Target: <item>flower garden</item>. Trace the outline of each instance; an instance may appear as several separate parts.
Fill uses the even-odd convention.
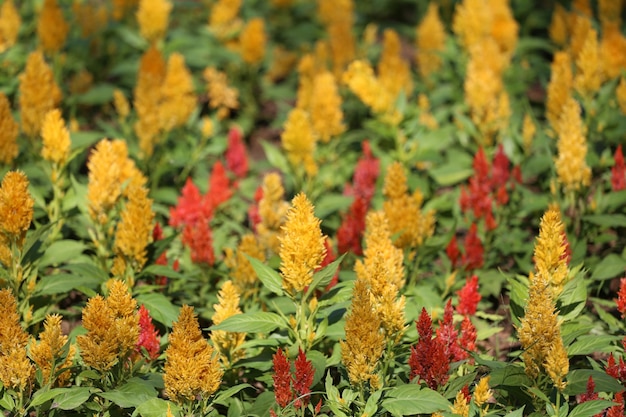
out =
[[[310,416],[613,417],[625,415],[626,367],[626,168],[621,145],[626,137],[626,53],[622,1],[441,0],[437,1],[256,0],[4,0],[0,8],[0,408],[5,416]]]

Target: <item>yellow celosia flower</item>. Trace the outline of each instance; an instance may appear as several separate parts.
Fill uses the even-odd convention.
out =
[[[480,407],[484,404],[490,399],[492,395],[492,391],[489,387],[490,376],[488,375],[481,378],[477,385],[475,389],[473,398],[475,403]]]
[[[53,315],[47,315],[44,322],[44,329],[39,335],[39,340],[31,345],[30,350],[31,358],[42,372],[42,378],[45,383],[50,383],[56,386],[64,386],[72,374],[69,369],[57,376],[57,371],[64,368],[69,368],[72,364],[76,350],[74,345],[70,345],[63,362],[59,362],[63,353],[63,349],[67,342],[68,337],[61,332],[61,316],[55,314]]]
[[[72,8],[75,18],[74,20],[80,25],[81,31],[81,36],[84,38],[88,38],[101,30],[108,24],[109,15],[107,7],[103,4],[98,5],[88,2],[81,2],[78,0],[74,0]]]
[[[559,181],[567,191],[577,190],[582,186],[589,186],[591,178],[591,170],[586,163],[587,145],[584,133],[585,128],[581,119],[581,111],[580,106],[576,100],[570,97],[563,107],[557,130],[558,136],[557,148],[558,152],[558,156],[555,162],[556,169]]]
[[[130,112],[130,106],[128,100],[124,94],[121,90],[116,88],[113,92],[113,104],[116,111],[121,121],[125,120],[128,116]]]
[[[253,234],[245,234],[242,238],[235,252],[231,248],[227,248],[224,262],[230,269],[230,276],[234,284],[245,299],[256,292],[255,284],[258,282],[256,274],[252,266],[246,257],[247,256],[264,261],[265,255],[262,247]]]
[[[428,9],[426,14],[422,21],[416,29],[416,43],[417,51],[416,56],[419,73],[422,77],[426,78],[440,69],[442,64],[441,53],[444,51],[446,34],[444,26],[439,17],[438,7],[436,3],[429,3]]]
[[[616,89],[616,96],[619,107],[622,113],[626,115],[626,78],[622,77],[618,86]]]
[[[413,87],[409,62],[402,57],[400,39],[397,33],[391,29],[386,29],[383,34],[383,50],[377,67],[378,77],[383,86],[390,94],[395,99],[401,91],[407,96],[411,95]]]
[[[602,25],[602,38],[600,48],[600,61],[602,64],[602,69],[608,78],[617,78],[626,67],[626,39],[621,30],[621,25],[613,21],[609,21]]]
[[[459,391],[455,398],[454,405],[450,407],[451,413],[463,417],[469,417],[469,411],[470,407],[465,395],[462,391]]]
[[[313,129],[323,143],[327,143],[331,138],[345,132],[345,126],[343,123],[343,113],[341,107],[341,98],[338,92],[334,76],[330,72],[326,71],[315,75],[313,82],[313,92],[310,101],[310,116]]]
[[[137,302],[132,297],[125,283],[118,280],[110,280],[107,284],[109,294],[107,298],[97,295],[89,299],[82,313],[82,324],[88,333],[77,337],[77,343],[79,347],[81,356],[85,364],[101,372],[106,372],[119,362],[125,362],[134,350],[139,336],[139,316],[137,312]]]
[[[17,39],[21,22],[21,18],[19,13],[14,4],[13,0],[5,0],[0,8],[0,53],[5,51],[14,45]]]
[[[567,279],[569,271],[566,260],[565,227],[561,220],[561,215],[557,206],[551,206],[543,216],[541,220],[539,234],[536,241],[533,258],[536,268],[537,274],[542,275],[552,289],[554,300],[560,294]]]
[[[602,71],[597,37],[597,33],[593,28],[587,32],[587,37],[579,54],[576,61],[577,72],[574,81],[574,85],[577,92],[584,98],[590,98],[599,91],[602,80]]]
[[[33,211],[34,201],[28,190],[29,183],[28,179],[24,173],[20,171],[9,171],[4,177],[0,186],[0,233],[6,234],[9,239],[17,241],[20,244],[30,226],[33,216]]]
[[[551,72],[550,81],[547,87],[546,110],[546,115],[552,128],[556,130],[558,122],[564,106],[571,96],[571,91],[573,84],[573,79],[570,56],[567,52],[556,52],[551,65]]]
[[[162,129],[167,132],[175,128],[183,126],[187,121],[195,108],[197,99],[194,93],[194,89],[192,76],[185,64],[184,57],[178,53],[173,53],[168,60],[166,73],[161,88],[159,108],[159,117]]]
[[[257,232],[261,246],[277,254],[280,249],[280,244],[279,237],[289,209],[289,203],[284,200],[284,189],[282,185],[281,178],[279,174],[273,172],[264,176],[262,186],[262,197],[259,203],[259,214],[261,221],[257,226]]]
[[[129,200],[121,213],[121,219],[117,226],[114,249],[118,255],[123,257],[130,261],[135,272],[139,272],[145,265],[148,245],[152,236],[154,213],[152,209],[152,200],[148,198],[148,190],[143,187],[137,187],[130,190],[129,194]]]
[[[229,116],[230,111],[238,108],[239,106],[238,96],[239,94],[237,89],[233,88],[228,85],[227,76],[224,72],[219,71],[212,67],[207,67],[203,73],[204,78],[207,83],[207,89],[209,101],[209,107],[213,109],[218,109],[218,118],[223,119]]]
[[[552,380],[555,386],[559,391],[563,391],[568,383],[564,379],[567,375],[569,371],[569,361],[567,352],[560,337],[554,341],[554,342],[549,351],[545,361],[544,366],[548,375]]]
[[[17,302],[10,289],[1,289],[0,294],[0,333],[0,380],[6,389],[11,389],[20,392],[31,386],[34,375],[34,367],[27,356],[26,346],[28,342],[28,335],[21,325],[17,307]]]
[[[59,166],[64,166],[69,157],[71,142],[69,132],[61,115],[61,111],[57,109],[53,109],[45,115],[41,132],[43,143],[41,154],[43,158]]]
[[[531,116],[527,113],[524,117],[523,121],[522,130],[522,136],[524,148],[525,153],[530,153],[530,152],[535,135],[536,131],[536,127],[533,121]]]
[[[19,89],[19,104],[20,110],[22,131],[29,136],[34,137],[40,134],[42,122],[46,113],[56,107],[59,103],[62,97],[61,92],[54,80],[52,71],[46,63],[41,51],[31,53],[28,57],[24,72],[19,77],[20,82]]]
[[[245,25],[240,35],[240,50],[242,58],[247,64],[256,65],[262,61],[265,55],[265,51],[267,40],[264,21],[262,18],[253,18]]]
[[[139,0],[112,0],[113,9],[112,14],[113,18],[117,21],[121,20],[124,16],[138,4]]]
[[[404,284],[403,254],[401,249],[395,247],[392,242],[388,222],[383,212],[372,212],[367,215],[366,225],[364,259],[356,261],[355,270],[358,279],[367,282],[371,295],[373,308],[381,322],[386,338],[398,341],[405,329],[405,318],[404,311],[406,299],[402,296],[398,297],[400,291]]]
[[[561,47],[565,46],[569,35],[568,32],[568,14],[565,8],[560,4],[556,2],[553,12],[550,25],[548,29],[550,38],[554,43]]]
[[[65,21],[62,10],[57,3],[57,0],[45,0],[37,23],[37,34],[43,50],[49,53],[53,53],[58,51],[64,46],[69,29],[69,24]]]
[[[385,337],[381,330],[381,321],[374,311],[366,281],[357,279],[354,285],[351,306],[345,322],[346,341],[340,341],[341,349],[341,360],[347,370],[350,383],[355,387],[369,382],[373,389],[377,389],[380,383],[378,375],[374,372],[385,347]]]
[[[213,344],[221,354],[221,359],[226,367],[244,357],[245,353],[243,349],[237,349],[242,345],[245,340],[246,333],[230,332],[219,330],[212,330],[211,337]],[[229,280],[225,282],[218,294],[218,304],[213,305],[215,312],[212,317],[213,324],[217,325],[226,319],[235,315],[243,313],[239,307],[240,294],[233,282]]]
[[[168,0],[140,0],[137,15],[137,19],[139,26],[141,35],[151,43],[161,40],[165,35],[167,28],[172,5]]]
[[[181,309],[178,319],[173,325],[172,331],[169,336],[169,345],[166,351],[166,360],[163,378],[165,386],[165,395],[173,401],[180,404],[186,401],[196,401],[200,398],[205,399],[214,393],[219,387],[223,373],[220,367],[219,360],[212,347],[202,335],[197,318],[195,317],[193,307],[184,305]]]
[[[312,282],[314,270],[319,267],[326,253],[326,249],[324,244],[325,238],[321,231],[320,225],[321,221],[315,217],[313,211],[314,207],[309,201],[304,193],[299,193],[292,201],[292,206],[287,213],[287,218],[282,228],[282,233],[279,238],[280,242],[281,275],[283,279],[282,286],[292,296],[302,291]]]
[[[290,163],[295,167],[303,166],[306,172],[310,177],[317,173],[317,165],[314,158],[314,154],[316,147],[316,142],[308,113],[304,110],[297,108],[293,108],[289,113],[284,126],[284,130],[281,136],[281,143],[286,152]]]
[[[19,133],[19,125],[12,116],[11,107],[9,101],[4,93],[0,93],[0,163],[5,164],[10,164],[17,156],[19,151],[19,147],[17,143],[17,137]]]

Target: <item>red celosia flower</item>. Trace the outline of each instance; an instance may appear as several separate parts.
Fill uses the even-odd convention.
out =
[[[595,384],[592,376],[589,376],[586,387],[586,393],[581,394],[577,396],[577,403],[579,404],[590,401],[598,399],[599,397],[598,393],[595,392]]]
[[[416,324],[419,336],[419,339],[416,345],[411,347],[411,354],[409,360],[409,364],[411,371],[410,375],[411,379],[418,377],[426,382],[430,388],[436,390],[438,386],[443,385],[448,381],[449,362],[445,351],[445,347],[439,338],[433,337],[432,321],[424,307]]]
[[[620,288],[618,294],[618,298],[616,301],[618,310],[622,315],[623,319],[626,315],[626,278],[622,278],[621,280],[620,278]]]
[[[440,340],[444,347],[448,362],[455,362],[463,360],[468,356],[459,344],[458,337],[458,333],[453,322],[453,315],[454,311],[452,305],[451,300],[448,300],[444,310],[444,320],[439,323],[439,327],[436,331],[436,338]]]
[[[614,399],[614,401],[619,403],[620,404],[609,408],[606,414],[606,417],[623,417],[625,414],[624,404],[623,391],[622,392],[616,393]]]
[[[187,224],[192,224],[203,215],[202,208],[204,202],[199,190],[190,178],[188,178],[182,190],[181,196],[178,199],[178,203],[176,207],[170,208],[170,218],[169,223],[171,226],[178,227]]]
[[[225,155],[228,169],[232,172],[239,178],[245,178],[248,171],[248,158],[247,158],[245,145],[243,141],[243,133],[239,127],[233,126],[230,130],[228,136],[228,146]]]
[[[135,348],[137,352],[141,353],[143,347],[148,354],[148,358],[152,360],[156,359],[159,355],[160,344],[158,332],[155,328],[152,322],[152,318],[150,317],[149,312],[142,304],[138,312],[139,316],[139,323],[140,331],[138,341]]]
[[[617,148],[614,155],[615,164],[612,168],[611,173],[611,182],[613,191],[618,191],[626,189],[626,165],[624,161],[624,157],[622,151],[622,147],[620,143]]]
[[[295,408],[305,407],[309,402],[309,395],[311,392],[311,387],[313,383],[314,373],[312,362],[307,360],[305,353],[299,348],[299,353],[295,360],[295,374],[293,380],[293,387],[298,398],[296,400],[294,404]]]
[[[451,262],[453,269],[457,265],[460,259],[460,252],[458,246],[457,240],[455,235],[453,235],[452,239],[451,239],[446,248],[446,253],[448,257]]]
[[[465,316],[461,324],[461,331],[459,343],[464,348],[466,352],[471,352],[476,350],[477,331],[475,327],[468,316]]]
[[[210,228],[209,222],[206,218],[201,218],[194,224],[184,225],[182,242],[191,249],[191,258],[194,263],[202,263],[210,265],[213,265],[215,259],[214,255],[212,237],[212,232]]]
[[[463,288],[459,291],[457,293],[459,297],[459,302],[457,308],[457,313],[465,315],[471,315],[475,314],[478,304],[481,299],[481,295],[478,291],[478,278],[475,274],[472,277],[467,279],[466,283]]]
[[[293,399],[293,393],[291,389],[291,378],[290,363],[280,347],[273,356],[273,363],[274,373],[273,377],[275,398],[278,405],[282,408],[286,407]]]
[[[467,271],[481,268],[484,262],[484,249],[481,241],[477,235],[477,227],[474,222],[470,227],[470,228],[464,242],[465,252],[462,256],[462,263]]]

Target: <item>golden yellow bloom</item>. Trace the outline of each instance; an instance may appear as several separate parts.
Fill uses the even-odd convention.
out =
[[[383,86],[391,95],[395,99],[401,91],[407,96],[411,95],[413,87],[409,62],[402,57],[400,39],[397,33],[391,29],[386,29],[383,34],[383,50],[377,67],[378,77]]]
[[[159,108],[159,116],[161,127],[164,131],[170,131],[175,128],[184,126],[195,108],[197,99],[194,93],[194,89],[192,76],[185,64],[184,57],[178,53],[173,53],[168,60],[166,74],[161,89]]]
[[[598,0],[598,15],[599,19],[603,25],[608,22],[615,23],[618,27],[621,22],[621,17],[623,2],[623,0]]]
[[[107,284],[109,294],[107,298],[97,295],[89,299],[82,313],[83,326],[88,332],[77,337],[77,343],[79,347],[81,356],[85,364],[101,372],[105,372],[112,368],[116,363],[126,361],[135,348],[139,335],[139,316],[137,312],[137,304],[130,294],[126,284],[118,280],[110,280]]]
[[[167,30],[170,12],[172,8],[172,4],[167,0],[140,0],[137,15],[137,19],[139,26],[141,35],[151,43],[157,42],[163,38]]]
[[[242,59],[248,64],[255,65],[261,63],[265,55],[265,51],[267,40],[265,29],[264,20],[261,18],[253,18],[245,25],[240,35],[240,46]]]
[[[622,77],[616,89],[616,96],[619,107],[622,113],[626,115],[626,78]]]
[[[549,351],[544,364],[547,373],[552,380],[555,386],[559,391],[563,391],[568,383],[564,380],[569,371],[569,362],[567,352],[560,337],[554,341],[554,342]]]
[[[34,137],[40,135],[42,122],[46,113],[56,107],[62,98],[61,91],[54,80],[52,71],[46,63],[40,50],[29,54],[24,72],[19,77],[20,82],[19,89],[19,103],[21,118],[22,131],[29,136]]]
[[[11,107],[9,101],[4,93],[0,93],[0,163],[5,164],[10,164],[17,156],[19,151],[19,147],[17,143],[17,137],[19,133],[19,125],[12,116]]]
[[[245,353],[243,349],[238,349],[245,340],[246,333],[230,332],[219,330],[214,330],[211,334],[211,339],[214,345],[219,351],[221,359],[226,367],[244,357]],[[218,304],[213,305],[215,312],[212,317],[213,324],[217,325],[226,319],[235,315],[243,313],[239,307],[240,294],[236,286],[230,280],[225,282],[218,294]]]
[[[238,94],[239,96],[238,90],[228,85],[227,75],[223,72],[219,71],[212,67],[207,67],[203,73],[204,78],[207,83],[207,89],[209,101],[209,107],[213,109],[218,109],[218,118],[222,119],[227,118],[231,110],[235,110],[239,107]]]
[[[567,52],[556,52],[551,67],[551,72],[550,81],[547,88],[546,111],[546,115],[553,129],[557,130],[557,125],[564,106],[571,96],[571,91],[573,84],[573,79],[570,56]]]
[[[45,115],[41,132],[43,143],[41,154],[44,159],[63,167],[69,157],[71,142],[69,132],[61,115],[61,111],[57,109],[53,109]]]
[[[450,405],[451,413],[463,417],[469,417],[469,411],[470,407],[465,395],[462,391],[459,391],[456,396],[453,407]]]
[[[492,391],[489,387],[490,376],[488,375],[481,378],[476,387],[474,393],[474,401],[479,408],[490,399],[492,395]]]
[[[98,32],[106,26],[108,22],[109,16],[107,7],[103,4],[98,4],[98,5],[88,2],[81,2],[78,0],[74,0],[72,7],[74,15],[74,21],[77,22],[81,29],[81,36],[84,38],[88,38]]]
[[[522,130],[522,136],[524,148],[525,153],[530,153],[530,152],[535,135],[536,131],[536,127],[533,121],[531,116],[527,113],[524,117],[523,121]]]
[[[11,239],[15,239],[20,244],[30,226],[33,216],[33,209],[34,201],[28,190],[29,183],[28,179],[24,173],[20,171],[11,171],[6,173],[0,186],[0,233],[7,235]]]
[[[173,324],[172,331],[169,336],[169,345],[166,351],[166,360],[163,378],[165,386],[165,395],[173,401],[180,404],[186,401],[196,400],[200,398],[205,399],[214,393],[220,385],[223,372],[220,367],[219,360],[212,347],[202,335],[197,318],[195,317],[193,307],[185,305],[181,308],[178,321]]]
[[[590,98],[599,91],[602,80],[602,71],[597,37],[597,33],[593,28],[587,32],[587,37],[579,54],[576,61],[577,72],[574,81],[574,85],[577,92],[583,97]]]
[[[542,275],[552,289],[554,299],[556,299],[561,292],[568,277],[569,270],[565,257],[566,248],[565,235],[565,227],[561,220],[561,215],[558,206],[552,205],[541,218],[539,234],[536,240],[533,257],[536,268],[537,274]]]
[[[113,92],[113,104],[118,116],[122,121],[126,119],[130,112],[130,106],[128,100],[124,94],[121,90],[116,88]]]
[[[354,268],[358,279],[367,282],[371,295],[372,306],[381,323],[386,339],[392,339],[397,342],[405,330],[405,300],[404,296],[397,297],[404,284],[403,251],[392,244],[388,222],[383,212],[372,212],[367,215],[366,224],[364,260],[357,260]]]
[[[20,323],[20,318],[17,308],[17,302],[10,289],[2,289],[0,292],[0,327],[2,330],[0,333],[0,380],[6,389],[12,389],[16,391],[21,392],[31,385],[34,375],[34,367],[28,358],[26,348],[28,341],[28,335],[22,327]]]
[[[245,234],[242,238],[235,252],[230,248],[226,249],[225,258],[224,262],[230,268],[230,276],[235,286],[245,299],[256,292],[256,283],[258,282],[256,274],[250,263],[246,257],[246,255],[259,260],[264,261],[265,255],[262,247],[253,234]]]
[[[280,242],[281,275],[283,279],[282,286],[292,296],[302,291],[312,282],[314,270],[319,267],[326,253],[326,249],[324,244],[325,238],[321,231],[320,225],[321,221],[315,217],[313,211],[314,207],[309,201],[304,193],[299,193],[292,201],[292,206],[287,213],[287,219],[282,228],[282,233],[279,238]]]
[[[621,31],[621,25],[616,22],[610,21],[602,25],[602,38],[600,48],[600,58],[602,65],[602,69],[608,78],[617,78],[626,67],[626,38]]]
[[[161,88],[166,72],[166,65],[163,57],[160,51],[156,47],[152,46],[141,57],[136,86],[134,90],[134,105],[138,119],[134,125],[134,129],[139,139],[139,145],[144,158],[150,157],[153,152],[154,146],[158,139],[161,126],[159,104],[161,100]]]
[[[112,0],[113,9],[112,14],[113,18],[117,21],[121,20],[123,17],[135,7],[138,5],[139,0]]]
[[[304,166],[306,173],[310,176],[316,175],[318,169],[314,157],[316,146],[316,142],[308,113],[304,110],[297,108],[293,108],[289,113],[284,126],[284,130],[281,136],[281,142],[284,149],[291,164],[295,167]]]
[[[30,350],[31,357],[41,371],[44,383],[50,383],[56,386],[64,386],[71,376],[71,372],[69,369],[57,376],[55,375],[57,371],[64,368],[68,368],[72,365],[76,350],[74,345],[70,345],[66,355],[62,358],[63,349],[68,340],[67,336],[62,334],[61,329],[61,316],[55,314],[53,315],[47,315],[44,322],[44,329],[39,335],[39,340],[31,345]],[[60,359],[63,359],[62,363]]]
[[[391,235],[398,235],[394,243],[396,247],[403,248],[420,246],[426,238],[433,234],[435,221],[434,212],[431,211],[425,214],[420,211],[423,197],[420,192],[416,191],[412,196],[408,194],[407,180],[402,163],[395,162],[387,168],[383,191],[385,198],[383,208],[388,222]]]
[[[139,272],[145,265],[148,245],[152,236],[154,213],[152,209],[152,200],[148,198],[148,190],[144,187],[135,187],[130,190],[129,194],[129,199],[121,214],[121,219],[117,226],[115,237],[115,244],[114,248],[118,256],[122,256],[132,262],[132,266],[135,272]]]
[[[313,82],[313,94],[310,101],[310,109],[311,123],[314,130],[322,142],[327,143],[331,138],[344,132],[346,127],[343,123],[343,113],[341,107],[341,98],[338,92],[334,76],[330,72],[326,71],[315,75]]]
[[[378,375],[374,372],[385,347],[385,337],[382,331],[380,318],[375,314],[372,304],[367,282],[363,280],[357,279],[354,286],[350,311],[346,317],[345,326],[346,341],[340,341],[341,349],[341,360],[347,370],[350,382],[355,387],[369,382],[373,389],[377,389],[380,383]]]
[[[0,8],[0,53],[5,51],[14,45],[17,39],[19,31],[19,27],[21,26],[21,18],[18,11],[15,6],[13,0],[5,0]]]
[[[53,53],[58,51],[64,46],[69,29],[69,24],[65,21],[62,10],[57,3],[57,0],[44,0],[44,4],[38,19],[37,26],[37,34],[43,50],[49,53]]]
[[[565,46],[569,35],[568,32],[568,21],[569,17],[567,12],[565,8],[560,4],[556,2],[553,12],[549,29],[549,35],[551,40],[556,44],[561,47]]]
[[[422,77],[426,78],[440,69],[442,64],[441,54],[445,47],[446,32],[443,24],[440,20],[437,3],[429,3],[428,11],[416,30],[416,45],[417,49],[416,58],[419,72]]]
[[[279,237],[282,232],[282,226],[286,219],[287,212],[289,209],[289,203],[284,200],[284,189],[282,185],[280,174],[273,172],[264,176],[262,186],[263,195],[259,203],[259,214],[261,221],[257,226],[257,232],[261,246],[277,254],[280,249],[280,244]]]
[[[557,130],[558,136],[557,148],[558,154],[555,164],[559,182],[569,191],[574,190],[578,190],[582,186],[589,186],[591,178],[591,170],[586,162],[587,146],[584,130],[585,128],[581,119],[581,111],[580,106],[576,100],[570,97],[563,107]]]

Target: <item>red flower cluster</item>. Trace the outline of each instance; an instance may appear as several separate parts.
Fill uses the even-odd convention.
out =
[[[353,180],[353,186],[347,185],[344,194],[349,196],[353,196],[354,200],[348,212],[344,217],[342,223],[337,231],[338,249],[340,254],[350,251],[358,255],[362,254],[361,240],[365,229],[365,218],[375,191],[375,187],[379,172],[379,160],[372,155],[370,146],[367,140],[362,143],[363,156],[359,160],[355,169]]]
[[[218,161],[213,167],[209,182],[208,192],[203,196],[189,177],[182,190],[182,194],[179,198],[177,206],[170,209],[170,226],[183,227],[183,244],[190,248],[192,261],[196,263],[205,263],[211,266],[214,262],[214,255],[212,241],[212,234],[210,225],[215,209],[230,198],[233,192],[231,185],[223,165]]]
[[[313,385],[314,370],[311,361],[307,360],[305,353],[299,348],[299,353],[294,362],[295,373],[292,377],[291,370],[291,365],[282,349],[279,348],[273,358],[274,375],[273,375],[275,399],[280,408],[285,408],[293,401],[294,407],[298,409],[306,406],[309,402],[312,383]]]
[[[622,147],[620,143],[617,148],[614,155],[615,164],[612,168],[611,173],[611,183],[613,191],[618,191],[626,189],[626,165],[624,161],[624,157],[622,151]]]
[[[459,297],[459,302],[457,308],[457,313],[465,315],[474,315],[476,312],[478,303],[481,299],[481,295],[478,291],[478,278],[475,274],[472,277],[467,279],[466,283],[463,288],[456,293]]]
[[[249,169],[248,164],[248,159],[245,145],[243,141],[243,133],[239,127],[233,125],[228,134],[228,145],[225,156],[227,168],[239,178],[245,178]]]
[[[493,200],[498,205],[507,205],[509,198],[509,191],[506,187],[514,188],[515,182],[509,180],[512,178],[521,183],[521,172],[518,166],[510,170],[510,162],[503,149],[503,146],[500,144],[494,156],[493,163],[491,168],[481,147],[476,154],[473,163],[474,175],[470,178],[468,187],[461,188],[460,204],[463,212],[472,211],[473,215],[476,220],[484,218],[487,229],[491,230],[495,229],[497,225],[493,213]]]
[[[478,269],[482,267],[484,263],[484,248],[480,239],[477,234],[477,225],[473,222],[464,240],[464,253],[460,252],[456,236],[453,236],[446,248],[446,253],[454,268],[460,265],[467,271]]]
[[[159,355],[160,346],[159,335],[152,322],[152,318],[150,317],[149,312],[142,304],[138,312],[139,316],[139,321],[140,331],[138,341],[135,348],[136,352],[142,354],[142,347],[147,352],[149,360],[155,360]]]

